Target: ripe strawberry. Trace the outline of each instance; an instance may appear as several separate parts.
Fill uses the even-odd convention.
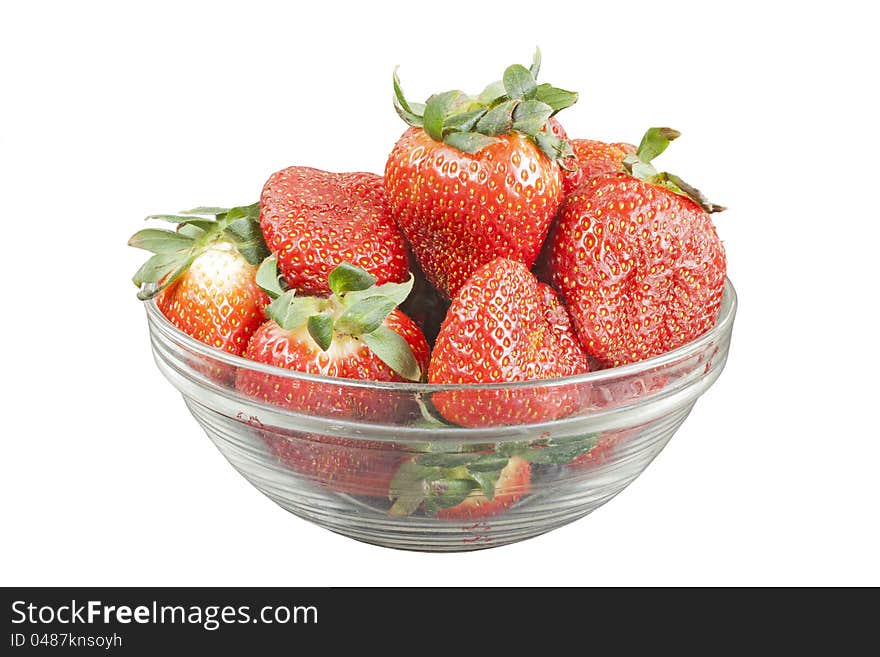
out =
[[[244,356],[255,361],[310,374],[349,379],[380,381],[419,381],[428,367],[429,348],[422,333],[411,319],[395,308],[409,294],[413,281],[375,285],[377,279],[363,270],[344,263],[331,272],[327,283],[333,294],[326,298],[294,296],[294,291],[283,292],[276,279],[275,256],[262,264],[258,279],[275,300],[266,309],[269,320],[259,327],[250,340]],[[316,415],[375,418],[384,413],[393,413],[381,391],[314,381],[298,380],[242,368],[237,374],[236,387],[243,393],[269,403]]]
[[[406,281],[408,273],[406,244],[403,237],[387,210],[382,177],[371,173],[332,173],[306,167],[289,167],[273,174],[265,184],[261,195],[260,222],[268,247],[278,257],[278,266],[290,287],[301,293],[324,295],[329,293],[327,278],[333,268],[345,261],[367,270],[381,283]]]
[[[499,257],[511,258],[532,266],[562,197],[561,162],[573,154],[567,142],[546,129],[552,115],[575,102],[578,95],[535,82],[540,63],[538,55],[529,70],[517,64],[506,69],[503,79],[488,86],[479,96],[473,97],[456,90],[430,96],[425,106],[407,102],[394,75],[395,107],[401,117],[411,126],[397,142],[386,163],[385,184],[389,206],[428,279],[450,299],[477,267]]]
[[[638,361],[674,349],[698,337],[714,324],[720,304],[726,268],[725,253],[708,213],[724,209],[707,202],[700,192],[670,173],[658,173],[649,162],[680,134],[668,128],[652,128],[646,133],[636,155],[628,155],[623,162],[631,173],[605,173],[584,182],[564,203],[553,232],[546,245],[548,274],[570,311],[583,348],[604,368]]]
[[[177,223],[179,230],[145,229],[135,234],[129,241],[130,245],[155,253],[136,273],[133,280],[141,289],[138,297],[145,300],[156,296],[159,309],[176,326],[189,335],[205,343],[236,355],[241,355],[251,335],[265,319],[263,308],[269,299],[255,281],[258,263],[267,253],[257,222],[257,205],[236,208],[199,208],[180,215],[155,215],[151,217]],[[213,220],[204,216],[214,215]]]
[[[629,155],[635,154],[636,147],[627,143],[607,143],[600,141],[585,139],[573,139],[571,143],[577,162],[577,168],[581,182],[603,173],[609,173],[624,170],[623,161]],[[573,188],[565,190],[567,194],[575,190]]]
[[[551,288],[539,283],[523,264],[509,259],[499,258],[477,269],[457,294],[442,325],[432,354],[428,375],[429,383],[445,384],[514,382],[570,376],[588,371],[586,356],[572,331],[569,316]],[[576,386],[562,384],[521,390],[507,389],[460,390],[435,393],[432,398],[436,407],[448,421],[472,427],[545,421],[569,414],[578,407],[580,400]]]
[[[394,444],[297,433],[285,436],[264,432],[263,437],[272,452],[284,466],[310,479],[315,483],[328,487],[335,491],[348,494],[387,498],[392,480],[402,460],[400,448]]]

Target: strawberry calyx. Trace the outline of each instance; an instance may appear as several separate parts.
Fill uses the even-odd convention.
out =
[[[149,228],[136,232],[127,243],[131,246],[149,251],[154,254],[138,270],[131,280],[140,288],[137,297],[142,300],[153,298],[180,277],[190,266],[197,257],[206,251],[224,245],[234,248],[252,265],[258,265],[269,253],[263,238],[259,223],[259,202],[251,205],[228,208],[203,206],[173,214],[148,215],[147,220],[162,220],[177,225],[176,230]]]
[[[645,182],[663,187],[677,194],[688,197],[698,204],[706,213],[712,213],[724,211],[726,207],[710,202],[700,190],[690,185],[674,174],[667,172],[658,172],[651,163],[653,159],[665,151],[669,144],[681,135],[679,131],[666,127],[652,127],[646,131],[635,154],[627,155],[623,162],[624,169],[632,176]]]
[[[277,268],[277,255],[271,255],[264,260],[257,271],[256,282],[272,300],[266,308],[266,315],[283,329],[292,330],[305,326],[310,336],[322,351],[328,351],[336,338],[352,338],[361,340],[378,358],[399,375],[410,381],[420,381],[422,377],[421,369],[410,346],[404,338],[383,324],[390,313],[407,298],[415,281],[411,273],[407,282],[376,285],[377,278],[363,269],[347,263],[341,263],[327,276],[331,295],[325,298],[310,296],[296,297],[296,291],[286,288]]]
[[[566,169],[571,166],[566,160],[574,155],[570,142],[543,129],[550,117],[577,102],[578,93],[558,88],[546,83],[538,84],[537,79],[541,63],[541,53],[537,49],[530,68],[515,63],[505,70],[502,79],[489,84],[478,96],[472,96],[456,89],[432,95],[424,104],[408,102],[402,90],[396,68],[393,75],[394,106],[399,116],[409,125],[423,128],[431,138],[470,154],[476,153],[488,146],[499,141],[501,136],[516,132],[527,136],[550,159]]]
[[[389,513],[395,516],[409,516],[420,508],[432,516],[440,510],[456,506],[472,494],[482,494],[490,502],[494,500],[498,481],[506,467],[516,458],[535,464],[564,465],[593,449],[598,442],[595,433],[584,436],[561,439],[544,438],[529,442],[518,441],[494,445],[473,445],[470,451],[462,452],[462,446],[448,443],[421,446],[421,451],[428,452],[401,464],[390,485],[388,497],[394,501]]]

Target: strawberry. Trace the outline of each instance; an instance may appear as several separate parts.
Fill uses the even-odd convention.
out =
[[[136,273],[132,281],[142,289],[137,296],[142,299],[156,298],[159,309],[176,326],[189,335],[207,344],[236,355],[242,354],[252,334],[265,319],[263,309],[269,299],[256,283],[257,264],[268,254],[257,223],[258,208],[256,204],[247,207],[225,208],[200,208],[177,215],[155,215],[148,217],[178,223],[178,231],[149,228],[139,231],[129,241],[130,245],[155,253]]]
[[[394,147],[385,166],[385,184],[389,206],[429,281],[450,299],[478,266],[504,256],[532,266],[563,196],[560,164],[573,155],[569,143],[546,129],[552,115],[576,102],[577,94],[535,82],[541,62],[538,53],[530,69],[515,64],[504,72],[503,80],[491,84],[476,98],[456,90],[432,95],[424,105],[407,102],[394,73],[395,109],[410,126]]]
[[[420,381],[427,368],[429,348],[422,333],[412,320],[395,307],[406,298],[414,281],[376,285],[376,277],[347,263],[337,266],[330,274],[327,285],[333,293],[327,298],[294,296],[294,290],[284,291],[277,280],[275,255],[265,260],[258,273],[258,281],[275,300],[265,309],[269,319],[255,331],[243,356],[251,360],[313,375],[373,381]],[[293,379],[247,369],[240,369],[236,381],[237,390],[269,403],[316,415],[375,418],[381,414],[394,412],[376,391],[361,387],[346,388],[329,382]]]
[[[592,435],[552,438],[546,434],[535,440],[500,443],[491,448],[472,451],[449,451],[428,452],[405,460],[395,474],[390,484],[389,495],[394,501],[390,510],[391,515],[402,516],[409,515],[419,510],[426,514],[449,520],[459,520],[485,517],[500,514],[529,493],[532,477],[532,464],[559,466],[576,462],[597,447],[597,439]],[[443,445],[438,442],[437,447],[442,449]]]
[[[428,374],[429,383],[444,384],[514,382],[570,376],[589,371],[586,356],[572,330],[568,314],[551,288],[538,282],[524,264],[510,259],[499,258],[477,269],[456,295],[441,327],[431,358]],[[520,390],[506,389],[444,391],[433,394],[434,405],[449,422],[473,427],[546,421],[569,414],[577,408],[580,402],[576,387],[561,385]]]
[[[570,141],[574,154],[575,165],[574,172],[565,178],[565,192],[566,196],[570,194],[584,181],[600,174],[624,170],[623,161],[627,156],[636,153],[636,147],[626,143],[607,143],[600,141],[585,139],[572,139]]]
[[[428,365],[429,348],[420,330],[410,318],[395,308],[408,294],[414,281],[376,285],[376,277],[345,262],[331,271],[327,285],[333,294],[326,298],[294,296],[294,291],[284,291],[279,280],[275,255],[266,259],[257,274],[258,281],[273,300],[266,310],[269,319],[254,334],[243,356],[255,361],[309,374],[350,379],[381,381],[420,380]],[[281,436],[277,432],[259,431],[274,455],[287,467],[335,491],[352,494],[387,496],[390,482],[402,457],[394,444],[343,439],[330,436],[296,433]],[[328,417],[367,418],[374,421],[397,416],[400,410],[388,402],[390,397],[368,388],[342,386],[317,380],[298,380],[242,368],[237,371],[236,388],[248,396],[304,413]]]
[[[604,173],[584,182],[564,203],[547,244],[547,273],[568,307],[583,348],[604,368],[638,361],[674,349],[698,337],[714,324],[721,301],[726,265],[724,250],[708,213],[725,209],[708,202],[699,191],[670,173],[658,173],[649,162],[680,134],[668,128],[651,128],[645,135],[636,154],[626,156],[624,165],[630,173]]]
[[[393,478],[403,458],[399,446],[388,443],[298,433],[284,436],[263,432],[263,438],[275,457],[286,467],[311,479],[315,482],[340,493],[386,498]]]
[[[260,205],[260,224],[270,250],[277,255],[278,266],[290,287],[302,293],[328,295],[327,278],[333,268],[345,261],[367,270],[381,283],[406,281],[408,274],[406,245],[402,235],[387,210],[382,177],[371,173],[333,173],[305,167],[289,167],[273,174],[264,185]]]

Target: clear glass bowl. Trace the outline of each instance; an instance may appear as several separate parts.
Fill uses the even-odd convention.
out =
[[[152,346],[158,367],[182,394],[187,406],[223,455],[246,479],[276,503],[296,515],[355,539],[392,548],[429,551],[460,551],[494,547],[539,535],[589,514],[632,482],[662,449],[687,416],[699,396],[718,378],[725,364],[736,310],[736,293],[728,280],[716,325],[698,339],[671,352],[634,364],[563,379],[477,386],[362,382],[308,375],[259,364],[215,350],[191,338],[169,323],[152,301],[146,304]],[[469,492],[462,512],[439,511],[411,497],[404,512],[390,500],[390,483],[403,464],[448,465],[492,454],[516,460],[527,476],[502,477],[497,492],[507,505],[491,505],[479,486]],[[449,402],[496,409],[499,402],[538,403],[554,410],[545,422],[464,428],[429,419]],[[248,377],[269,378],[281,392],[271,403],[248,397],[237,390],[235,382]],[[433,483],[432,496],[442,495]]]

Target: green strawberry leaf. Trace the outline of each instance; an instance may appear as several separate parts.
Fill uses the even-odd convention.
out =
[[[649,163],[655,158],[665,151],[668,146],[671,142],[679,137],[681,133],[671,128],[657,127],[652,127],[647,130],[643,137],[637,150],[638,159],[645,163]]]
[[[347,292],[365,290],[373,286],[377,281],[376,277],[366,271],[347,262],[343,262],[332,270],[328,278],[328,284],[331,291],[338,297],[343,297]]]
[[[451,478],[453,479],[441,479],[429,482],[428,487],[428,493],[423,502],[425,510],[432,514],[441,509],[453,507],[463,502],[474,489],[476,483],[469,478],[465,479]]]
[[[399,305],[407,298],[411,291],[414,283],[414,277],[411,273],[409,279],[403,283],[387,283],[380,285],[375,285],[366,289],[352,290],[344,294],[343,303],[345,306],[350,307],[359,301],[373,297],[382,297],[394,302],[395,307]]]
[[[334,321],[332,312],[326,311],[310,316],[307,321],[307,328],[310,335],[322,350],[326,352],[332,343],[334,331]]]
[[[577,457],[592,450],[597,445],[597,439],[594,434],[586,436],[557,441],[549,441],[545,447],[534,447],[517,453],[520,457],[532,463],[564,465],[570,462]]]
[[[295,297],[295,290],[289,290],[270,303],[266,308],[266,315],[284,329],[289,330],[300,327],[306,323],[310,317],[321,311],[321,300],[313,297]]]
[[[184,250],[190,249],[193,245],[194,240],[189,236],[181,234],[178,232],[161,229],[148,228],[137,232],[130,238],[128,244],[133,247],[150,251],[156,254],[163,253],[172,253]]]
[[[191,225],[196,226],[206,231],[215,230],[219,225],[217,220],[194,216],[174,215],[161,214],[157,215],[151,215],[145,218],[145,220],[159,220],[184,226]]]
[[[551,107],[554,115],[560,111],[573,105],[578,101],[578,93],[569,91],[554,87],[549,84],[545,83],[537,86],[535,98],[540,101],[545,103]]]
[[[508,67],[505,71],[502,79],[506,91],[506,95],[512,100],[529,99],[535,98],[537,87],[535,79],[528,69],[519,64],[515,64]]]
[[[150,257],[138,270],[133,277],[132,280],[135,285],[140,286],[146,283],[157,283],[180,267],[189,260],[189,254],[185,252],[172,252],[168,253],[158,253]]]
[[[509,458],[505,455],[495,452],[484,454],[468,465],[470,472],[489,472],[502,470],[508,463]]]
[[[506,97],[506,92],[503,80],[498,80],[491,83],[477,96],[476,101],[482,105],[487,107],[491,106],[501,99]]]
[[[384,326],[380,326],[372,332],[362,334],[360,338],[380,360],[402,377],[411,381],[420,381],[422,376],[421,369],[409,344],[404,338],[394,331]]]
[[[537,100],[527,100],[519,103],[515,108],[512,114],[512,125],[513,129],[528,135],[537,135],[550,117],[553,111],[551,107],[547,104]]]
[[[349,306],[336,321],[336,329],[341,333],[354,336],[359,336],[365,333],[371,333],[381,326],[390,313],[398,305],[394,300],[383,296],[373,296],[360,300]]]
[[[443,142],[464,152],[470,154],[474,154],[495,143],[499,142],[499,139],[481,134],[477,132],[452,132],[444,137]]]
[[[500,103],[488,111],[478,122],[476,126],[476,131],[484,135],[493,136],[506,134],[511,131],[513,124],[513,114],[515,109],[519,102],[515,100],[509,100]]]
[[[656,170],[652,164],[641,161],[636,154],[629,154],[624,159],[622,163],[625,170],[633,176],[641,180],[645,181],[652,179],[658,175]]]
[[[406,99],[401,87],[396,67],[393,74],[394,104],[395,109],[398,114],[407,124],[418,127],[423,126],[423,116],[425,109],[425,105],[418,103],[409,103]]]
[[[132,280],[141,289],[136,297],[141,300],[146,300],[154,297],[181,276],[192,263],[196,255],[191,252],[155,254],[137,271]]]
[[[282,278],[279,273],[277,267],[277,256],[274,254],[264,259],[257,271],[255,279],[258,286],[272,299],[276,299],[283,295],[286,291],[282,285]]]
[[[531,449],[536,446],[543,446],[549,443],[549,440],[537,440],[533,441],[510,441],[499,444],[497,448],[497,452],[507,457],[514,456]]]
[[[446,118],[443,128],[445,136],[452,132],[469,132],[473,130],[478,122],[486,113],[487,109],[485,107],[454,114]]]
[[[464,466],[468,466],[480,459],[482,455],[474,453],[464,453],[457,451],[446,452],[439,451],[420,455],[418,459],[419,464],[427,467],[454,468]]]
[[[472,99],[461,91],[453,90],[430,96],[426,104],[423,119],[423,126],[428,135],[436,141],[442,141],[443,135],[444,123],[447,117],[459,110],[472,103]]]
[[[253,265],[259,264],[270,254],[259,225],[252,216],[241,216],[237,213],[232,212],[238,210],[247,211],[247,208],[235,208],[226,215],[226,220],[233,219],[227,224],[224,232],[227,236],[231,237],[237,249],[248,262]]]
[[[391,516],[408,516],[415,512],[422,503],[427,494],[426,478],[429,472],[429,468],[424,467],[412,461],[405,461],[398,469],[389,485],[389,498],[395,500],[390,510]]]
[[[546,132],[539,132],[532,137],[539,148],[549,159],[556,162],[563,170],[571,170],[571,166],[565,161],[574,156],[571,143]]]
[[[539,47],[536,47],[532,62],[529,69],[529,72],[534,80],[537,80],[540,70],[542,61],[542,57],[541,52]]]
[[[195,222],[189,222],[178,226],[177,232],[181,235],[192,238],[194,240],[200,239],[204,237],[209,230],[199,225]],[[210,222],[213,226],[216,222]]]
[[[480,471],[476,472],[472,471],[470,475],[471,479],[477,483],[481,489],[485,497],[490,501],[494,500],[495,492],[495,488],[497,481],[500,476],[500,470],[496,470],[492,471]]]

